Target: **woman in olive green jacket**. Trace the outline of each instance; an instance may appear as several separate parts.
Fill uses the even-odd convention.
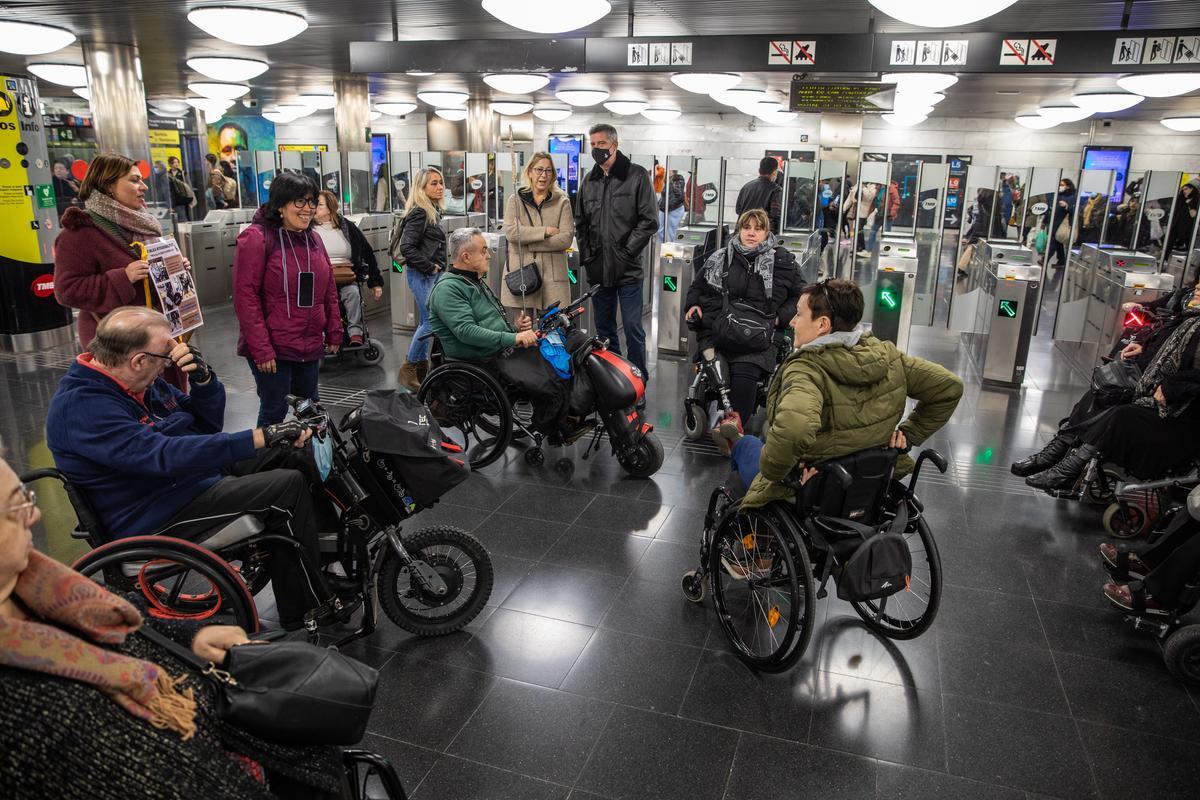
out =
[[[542,289],[526,295],[524,300],[510,292],[506,282],[501,286],[501,300],[506,307],[534,311],[544,310],[557,302],[564,307],[570,303],[570,285],[567,268],[567,251],[574,238],[574,220],[570,200],[557,184],[553,162],[549,153],[539,152],[531,158],[524,171],[523,185],[516,194],[510,196],[505,203],[504,228],[507,244],[506,272],[516,270],[530,263],[537,263],[542,279]]]

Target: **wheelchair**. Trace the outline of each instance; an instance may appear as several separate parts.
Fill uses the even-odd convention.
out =
[[[365,365],[372,365],[379,364],[383,359],[385,354],[382,343],[377,339],[371,338],[366,313],[365,294],[367,290],[365,282],[356,280],[355,284],[358,288],[359,302],[362,307],[361,315],[362,321],[362,343],[355,343],[351,341],[346,313],[339,293],[339,307],[342,313],[343,333],[343,342],[337,354],[324,356],[327,359],[331,358],[340,362],[343,358],[350,356],[357,356]]]
[[[693,441],[702,441],[715,424],[711,409],[715,409],[724,416],[733,410],[729,397],[729,388],[725,373],[728,367],[719,354],[713,359],[706,359],[699,348],[693,357],[693,368],[695,376],[684,398],[684,411],[683,420],[686,437]],[[773,335],[776,370],[793,350],[793,338],[789,330],[776,330]],[[756,411],[765,407],[767,391],[774,373],[770,372],[757,382],[755,407]],[[686,322],[690,330],[696,331],[699,327],[699,319]],[[743,420],[744,427],[749,424],[750,420]]]
[[[815,465],[818,473],[803,484],[795,472],[782,482],[796,493],[795,500],[774,502],[762,508],[742,509],[739,502],[745,491],[736,475],[711,494],[705,517],[698,568],[685,574],[680,585],[687,601],[703,602],[707,577],[719,623],[739,660],[762,672],[782,672],[796,663],[807,649],[815,621],[815,600],[826,597],[829,578],[835,578],[839,597],[848,600],[869,629],[891,639],[918,638],[932,625],[939,607],[942,588],[942,567],[936,543],[923,515],[923,506],[914,492],[923,463],[928,459],[944,474],[948,464],[938,452],[927,448],[919,455],[907,486],[893,477],[899,450],[879,446]],[[856,583],[879,553],[862,550],[873,545],[888,545],[907,567],[902,576],[883,578],[877,575],[867,591]]]

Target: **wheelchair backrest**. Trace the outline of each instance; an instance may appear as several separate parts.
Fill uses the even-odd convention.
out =
[[[797,500],[802,516],[815,515],[847,520],[869,526],[878,524],[900,451],[889,447],[874,447],[814,465],[820,472],[805,484]],[[837,467],[841,466],[850,477],[848,486]]]

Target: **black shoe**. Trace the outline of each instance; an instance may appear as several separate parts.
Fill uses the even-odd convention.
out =
[[[354,597],[362,592],[362,587],[360,581],[355,579],[326,573],[323,577],[330,590],[340,598],[344,599]]]
[[[1027,477],[1044,471],[1052,467],[1065,457],[1071,448],[1071,441],[1068,437],[1061,435],[1056,435],[1041,451],[1014,463],[1010,467],[1011,473],[1019,477]]]
[[[1090,445],[1085,444],[1071,450],[1061,461],[1049,469],[1031,477],[1026,478],[1025,483],[1032,488],[1046,491],[1070,489],[1075,485],[1090,460],[1098,455],[1098,451]]]

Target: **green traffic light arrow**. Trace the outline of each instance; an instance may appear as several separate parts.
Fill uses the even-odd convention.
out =
[[[890,309],[895,309],[897,306],[897,302],[891,289],[883,289],[880,294],[880,302],[885,305]]]
[[[1010,318],[1015,318],[1016,314],[1016,309],[1012,306],[1011,301],[1005,300],[1000,300],[1000,311],[1006,316]]]
[[[664,276],[663,280],[664,288],[669,291],[673,292],[677,291],[677,288],[674,277],[670,276]]]

